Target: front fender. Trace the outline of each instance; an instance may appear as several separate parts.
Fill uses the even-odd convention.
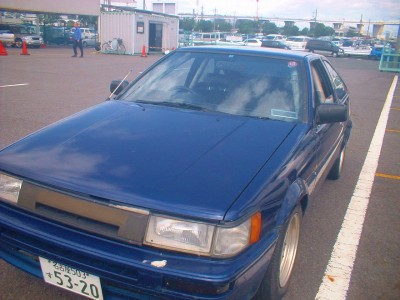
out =
[[[276,220],[276,225],[281,226],[286,220],[294,209],[301,201],[307,193],[307,186],[305,182],[300,178],[298,178],[290,185],[286,193],[279,212],[278,212]],[[306,203],[301,203],[303,211],[306,207]]]

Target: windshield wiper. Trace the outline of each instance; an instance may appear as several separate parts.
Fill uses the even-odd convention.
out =
[[[162,101],[158,102],[154,101],[138,100],[137,99],[136,103],[150,104],[152,105],[165,106],[179,108],[194,110],[201,111],[210,111],[210,110],[202,106],[197,105],[189,103],[179,102]]]

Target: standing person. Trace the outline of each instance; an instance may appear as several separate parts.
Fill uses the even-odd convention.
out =
[[[82,59],[83,55],[83,47],[81,35],[81,30],[78,22],[75,22],[74,24],[75,30],[73,34],[73,47],[74,55],[71,57],[77,57],[77,47],[79,47],[81,55],[80,56]]]

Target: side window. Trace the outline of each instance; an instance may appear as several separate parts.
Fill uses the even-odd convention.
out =
[[[347,89],[344,83],[338,74],[333,68],[328,61],[324,61],[324,63],[329,75],[334,88],[335,94],[336,92],[336,97],[341,100],[342,99],[347,95]]]
[[[322,62],[318,59],[311,63],[311,69],[313,81],[313,85],[315,97],[316,105],[320,103],[333,103],[335,100],[333,91],[331,87],[331,83]]]

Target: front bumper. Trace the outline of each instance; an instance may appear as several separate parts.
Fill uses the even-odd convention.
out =
[[[6,204],[0,202],[0,257],[11,264],[38,277],[43,278],[39,263],[38,256],[48,258],[61,263],[90,273],[100,277],[104,296],[108,299],[181,299],[250,299],[258,288],[272,254],[274,246],[264,247],[265,251],[260,250],[267,244],[274,245],[270,240],[263,245],[254,245],[238,257],[223,260],[200,257],[165,251],[144,246],[133,245],[83,232],[53,221],[48,220]],[[150,262],[164,260],[168,263],[162,268],[155,268]]]
[[[45,43],[44,42],[43,39],[39,38],[27,38],[22,40],[25,41],[28,46],[40,46]]]

